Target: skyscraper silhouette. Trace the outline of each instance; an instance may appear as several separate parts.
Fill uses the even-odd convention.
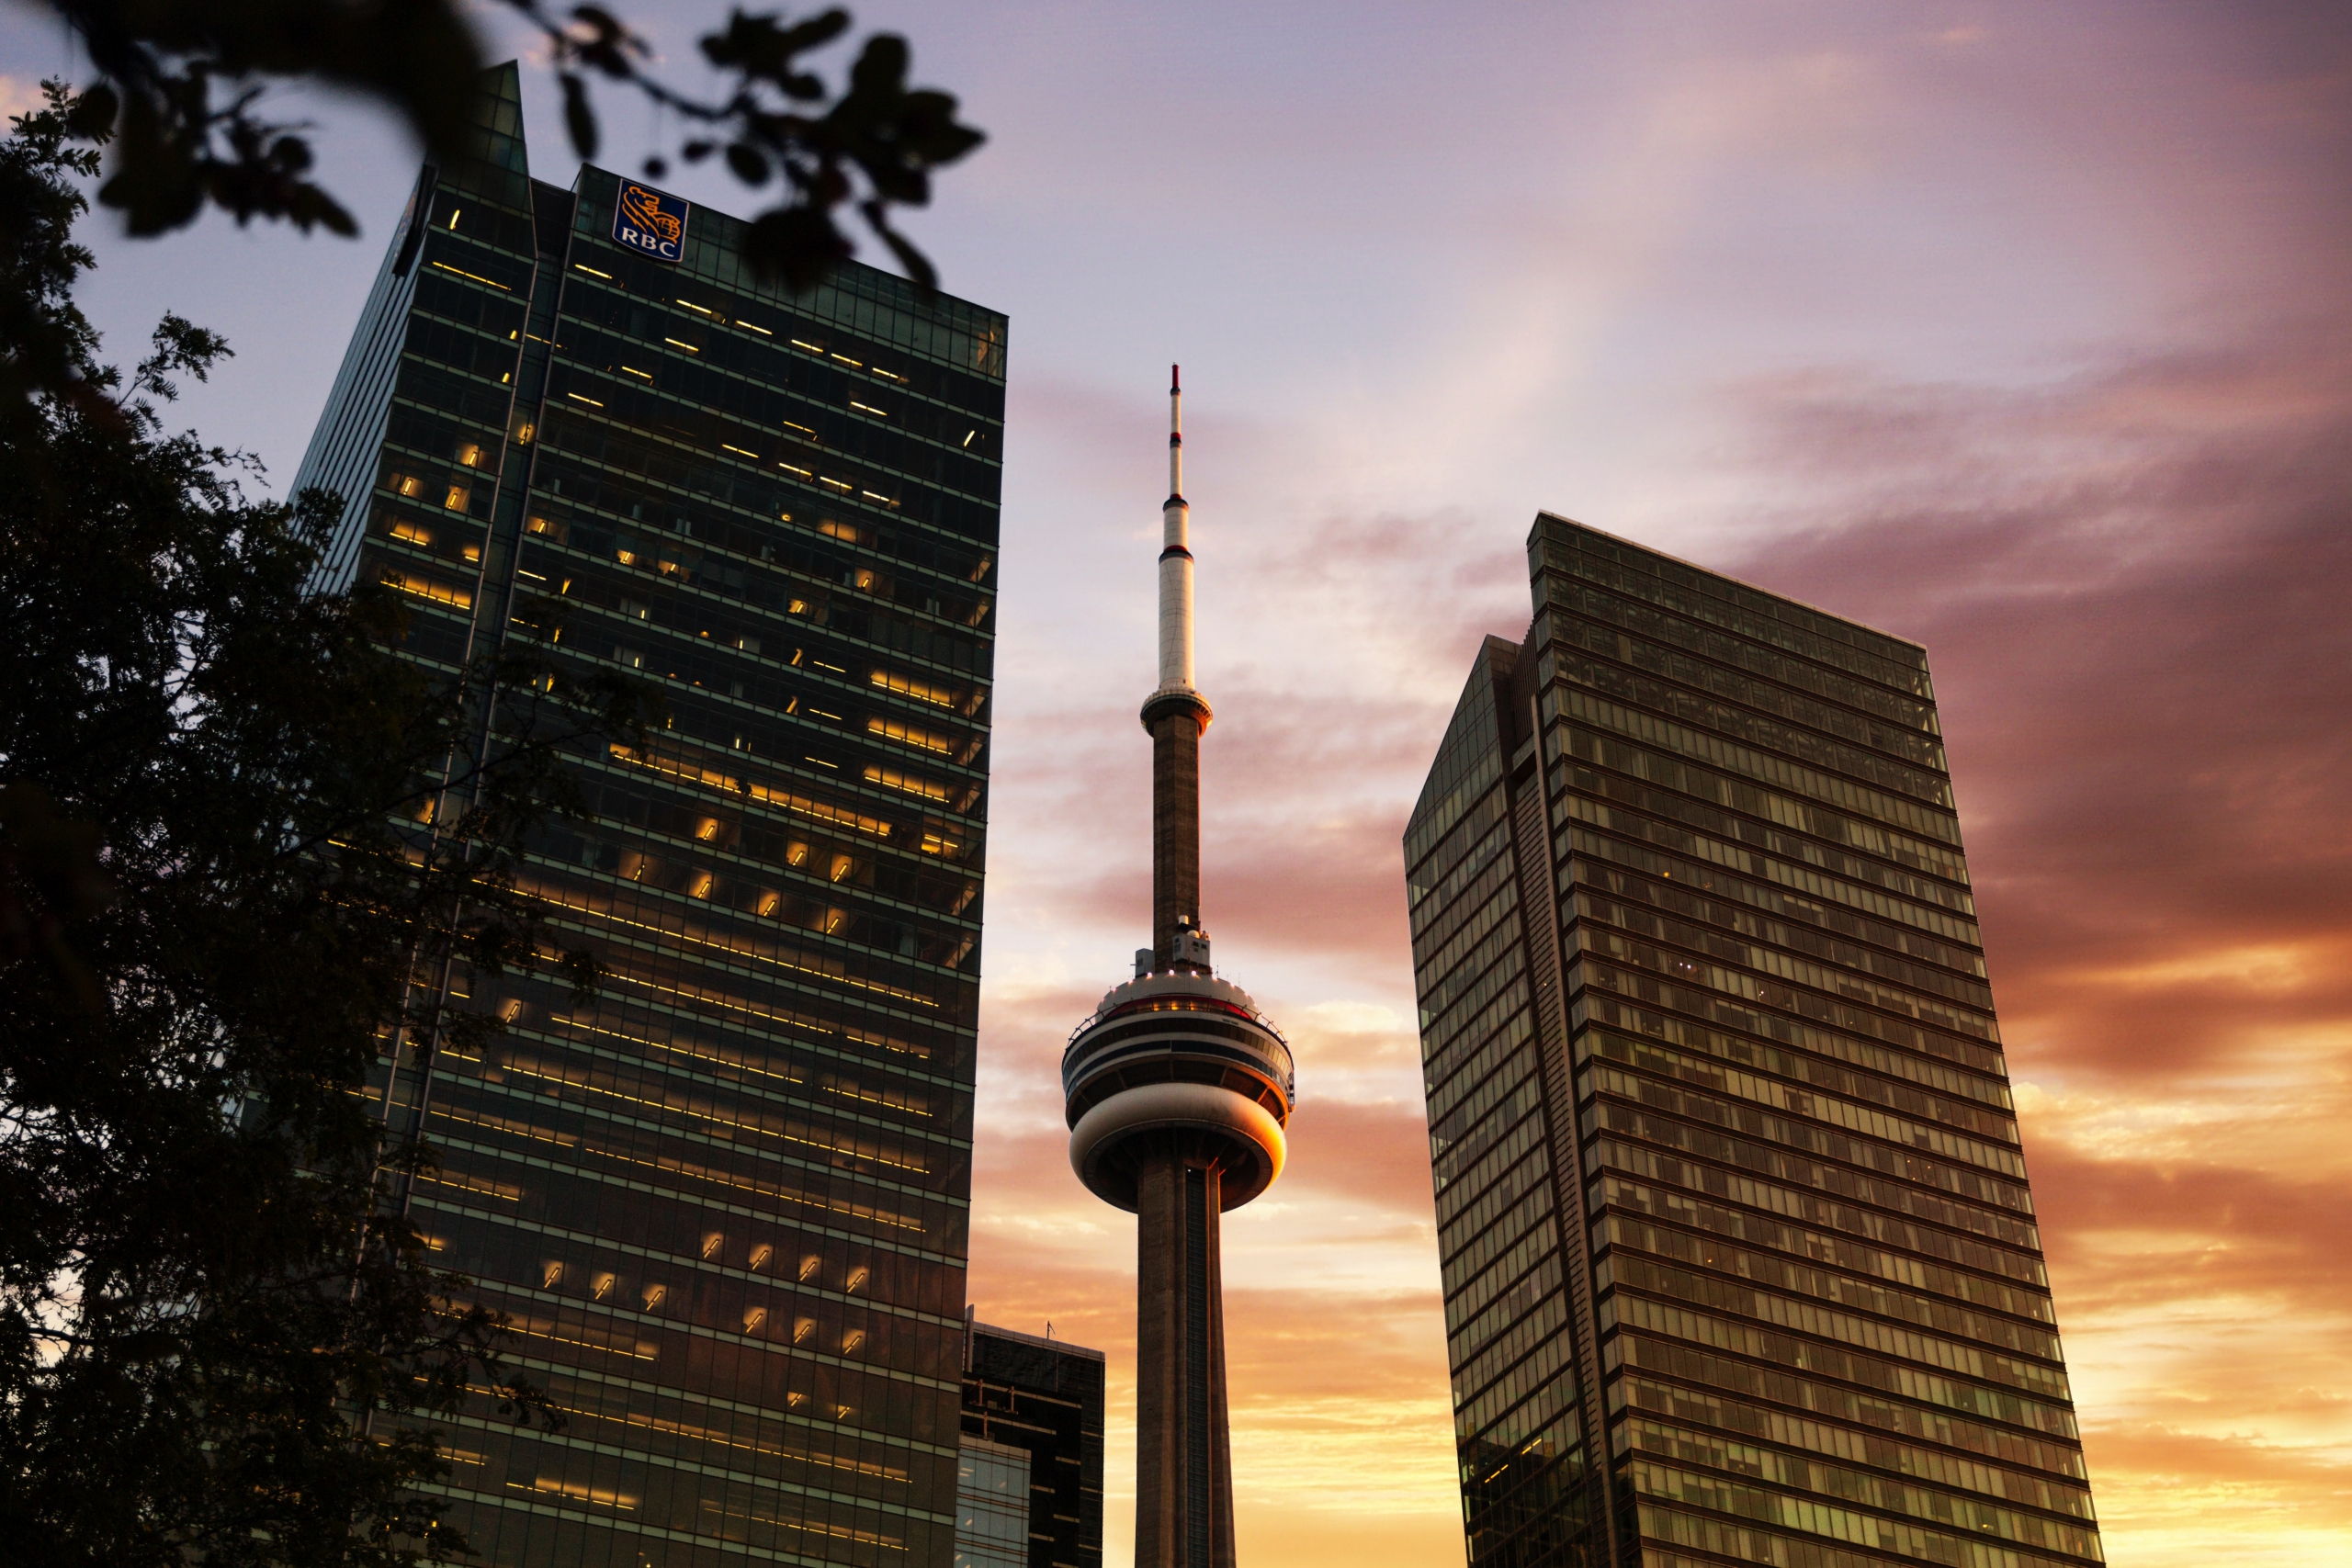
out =
[[[1473,1565],[1939,1564],[2075,1568],[2101,1557],[1923,649],[1553,515],[1540,515],[1528,543],[1535,619],[1522,642],[1486,639],[1410,820],[1405,844],[1464,1515]]]

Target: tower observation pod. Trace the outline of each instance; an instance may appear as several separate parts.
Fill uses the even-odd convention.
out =
[[[1134,978],[1113,988],[1074,1032],[1062,1061],[1072,1167],[1093,1194],[1138,1216],[1136,1568],[1235,1568],[1220,1270],[1220,1215],[1261,1195],[1282,1173],[1295,1074],[1288,1045],[1243,989],[1215,975],[1199,908],[1199,745],[1212,711],[1193,684],[1193,568],[1182,479],[1181,389],[1171,367],[1170,480],[1159,570],[1159,683],[1140,711],[1154,749],[1153,946],[1136,953]]]

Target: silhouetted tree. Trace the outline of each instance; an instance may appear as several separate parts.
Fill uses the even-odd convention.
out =
[[[594,962],[560,952],[510,874],[533,824],[573,805],[559,757],[575,740],[639,734],[637,687],[569,682],[526,647],[447,682],[391,654],[401,614],[381,590],[310,591],[334,499],[311,493],[291,507],[243,499],[239,457],[164,427],[175,378],[203,376],[228,348],[205,330],[168,316],[128,377],[107,366],[72,292],[90,256],[72,242],[103,118],[54,86],[0,151],[0,298],[19,300],[58,345],[68,389],[34,389],[0,444],[0,1553],[12,1562],[101,1565],[382,1564],[462,1551],[414,1488],[446,1471],[428,1427],[481,1387],[509,1418],[544,1419],[544,1407],[497,1362],[497,1320],[466,1303],[468,1281],[438,1272],[388,1191],[431,1157],[387,1130],[368,1082],[396,1031],[478,1039],[496,1020],[438,1011],[419,974],[556,967],[592,987]]]

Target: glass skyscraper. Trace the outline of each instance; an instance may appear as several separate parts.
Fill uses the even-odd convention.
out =
[[[1540,515],[1528,543],[1535,617],[1524,640],[1483,646],[1408,829],[1405,847],[1465,1522],[1474,1565],[1781,1563],[1794,1568],[1931,1563],[1976,1568],[2075,1568],[2102,1560],[1923,649],[1562,519]]]
[[[973,1322],[968,1308],[962,1418],[964,1477],[959,1504],[956,1568],[1102,1568],[1105,1359],[1102,1351]]]
[[[628,671],[661,687],[671,716],[645,746],[582,745],[571,760],[594,815],[541,835],[520,881],[611,973],[588,1006],[554,982],[516,979],[469,998],[508,1026],[479,1055],[445,1050],[425,1075],[405,1055],[390,1098],[394,1126],[418,1122],[441,1157],[412,1200],[441,1264],[475,1278],[478,1299],[512,1318],[511,1358],[566,1417],[560,1433],[518,1432],[485,1404],[448,1431],[457,1463],[444,1507],[492,1564],[948,1563],[955,1525],[1005,318],[856,265],[799,296],[756,279],[740,252],[743,223],[591,166],[568,191],[529,178],[514,69],[491,73],[471,160],[425,171],[379,274],[296,484],[332,487],[348,502],[323,569],[329,585],[381,581],[411,606],[406,654],[445,674],[522,635],[545,635],[575,668]]]

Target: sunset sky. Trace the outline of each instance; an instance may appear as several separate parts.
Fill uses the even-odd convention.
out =
[[[1148,938],[1148,692],[1168,362],[1183,362],[1206,695],[1204,911],[1220,965],[1287,1029],[1300,1057],[1291,1170],[1226,1233],[1234,1447],[1242,1557],[1288,1568],[1440,1568],[1462,1561],[1398,835],[1480,637],[1526,627],[1525,531],[1546,508],[1926,643],[1933,667],[2109,1561],[2119,1568],[2278,1568],[2352,1561],[2352,7],[2223,4],[1020,5],[865,6],[858,20],[910,35],[920,78],[955,90],[992,140],[910,225],[955,292],[1011,313],[1010,389],[971,1297],[984,1320],[1104,1348],[1114,1380],[1107,1562],[1125,1568],[1131,1544],[1133,1222],[1088,1197],[1068,1171],[1056,1067],[1067,1034]],[[415,166],[396,129],[361,106],[313,101],[327,173],[367,228],[357,244],[210,221],[162,245],[104,241],[94,313],[126,356],[165,307],[227,332],[239,357],[179,412],[290,476]],[[55,24],[21,6],[0,14],[7,94],[70,63]],[[718,7],[617,0],[693,82],[691,39]],[[548,82],[526,71],[536,175],[571,179]],[[608,98],[613,162],[645,146],[646,113]],[[754,202],[714,175],[680,188],[738,211]]]

